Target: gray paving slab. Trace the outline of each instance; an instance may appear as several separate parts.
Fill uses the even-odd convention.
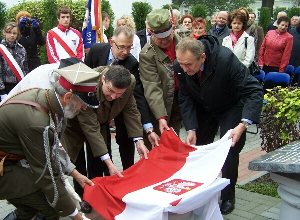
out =
[[[250,220],[248,219],[257,220],[267,220],[265,219],[277,220],[279,216],[280,203],[280,199],[271,197],[265,196],[240,189],[236,189],[236,208],[233,212],[228,215],[224,216],[224,220]],[[255,134],[257,135],[247,133],[247,139],[246,144],[244,148],[241,153],[245,153],[254,149],[260,147],[260,143],[259,134]],[[14,209],[14,205],[8,204],[6,200],[0,200],[0,219],[2,219],[10,212]],[[114,138],[112,140],[112,148],[113,160],[117,167],[122,171],[122,167],[117,145]],[[186,137],[186,133],[184,129],[181,129],[179,137],[184,141]],[[256,127],[253,125],[249,127],[251,131],[256,131]],[[138,154],[136,152],[135,157],[135,161],[139,160]],[[65,217],[60,219],[66,220],[71,218]],[[219,139],[218,134],[215,139],[215,141]],[[92,220],[103,219],[101,218],[96,218]]]

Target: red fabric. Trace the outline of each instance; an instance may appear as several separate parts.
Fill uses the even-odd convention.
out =
[[[94,92],[96,89],[97,85],[88,86],[78,85],[74,85],[72,84],[63,77],[60,77],[59,80],[60,85],[68,91],[72,90],[74,91],[87,93],[90,92]]]
[[[164,53],[169,56],[173,64],[173,62],[174,62],[176,58],[175,46],[174,39],[168,48],[163,50]],[[175,75],[173,70],[174,82],[175,91],[178,91],[179,87],[179,83],[177,77],[176,73]]]
[[[63,41],[59,35],[52,30],[49,30],[48,33],[54,36],[54,37],[65,50],[69,55],[71,57],[76,57],[76,55],[74,53],[67,44]]]
[[[198,39],[200,36],[197,36],[193,34],[192,37],[193,38]],[[201,36],[206,35],[206,32],[204,32]]]
[[[189,153],[196,149],[182,142],[172,129],[169,131],[164,131],[161,136],[158,147],[153,148],[148,155],[148,160],[142,159],[121,173],[125,176],[121,178],[117,176],[99,177],[92,180],[95,184],[94,186],[85,185],[83,199],[92,205],[95,210],[105,218],[109,220],[113,220],[115,216],[123,212],[126,206],[122,199],[125,195],[132,192],[149,186],[162,181],[170,177],[184,166]]]
[[[242,30],[238,32],[236,36],[233,32],[233,31],[230,32],[230,36],[232,43],[233,48],[241,36],[244,32],[244,30]]]
[[[202,71],[200,70],[198,71],[199,77],[199,84],[201,84],[202,78]]]
[[[3,52],[2,48],[0,48],[0,52],[11,69],[19,82],[22,80],[23,76],[21,75],[20,74],[17,69],[11,61],[6,55],[4,51]]]
[[[167,120],[167,117],[162,117],[158,118],[158,120],[164,119]]]
[[[258,65],[264,65],[274,67],[279,67],[279,72],[284,72],[286,67],[289,63],[290,58],[293,45],[293,36],[287,32],[283,33],[278,33],[277,30],[270,30],[272,31],[268,31],[261,46],[259,53]]]

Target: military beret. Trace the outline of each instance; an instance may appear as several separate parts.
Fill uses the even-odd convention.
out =
[[[146,21],[148,24],[152,33],[158,38],[163,38],[168,37],[171,33],[173,29],[172,22],[171,24],[170,17],[171,19],[169,10],[165,9],[155,9],[147,15],[146,20]]]
[[[73,93],[86,105],[93,108],[98,108],[100,104],[97,98],[96,94],[96,90],[99,79],[100,73],[90,68],[83,63],[79,62],[79,63],[69,66],[55,70],[60,76],[59,81],[60,85],[68,91]]]

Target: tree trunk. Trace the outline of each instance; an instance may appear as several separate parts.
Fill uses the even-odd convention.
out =
[[[268,7],[270,9],[271,17],[273,17],[273,12],[274,0],[262,0],[262,7]]]

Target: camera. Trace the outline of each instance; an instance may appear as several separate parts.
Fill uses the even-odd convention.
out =
[[[32,20],[31,18],[26,18],[26,23],[24,23],[28,26],[31,26],[33,21]]]

